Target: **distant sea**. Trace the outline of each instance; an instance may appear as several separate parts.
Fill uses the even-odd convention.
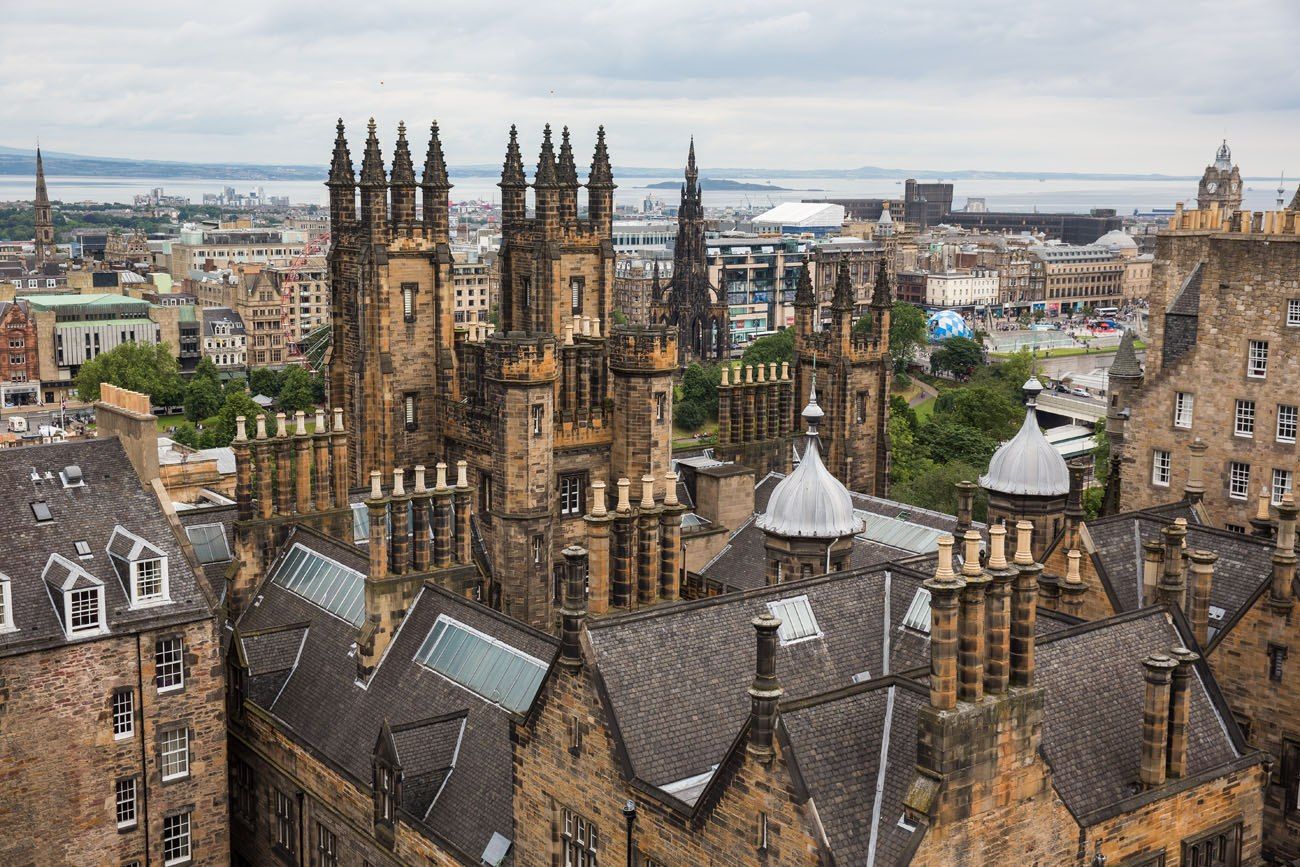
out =
[[[1115,208],[1121,215],[1173,207],[1177,201],[1195,202],[1196,182],[1181,180],[989,180],[957,180],[953,207],[963,208],[968,197],[984,198],[988,210],[1085,212],[1093,208]],[[178,180],[116,178],[100,180],[81,177],[47,177],[50,198],[66,202],[130,203],[134,196],[162,186],[166,194],[188,197],[193,204],[201,204],[204,193],[218,193],[228,185],[244,195],[261,186],[267,196],[288,196],[293,204],[327,204],[327,195],[323,183],[311,181]],[[787,178],[776,176],[760,180],[787,189],[779,192],[705,191],[705,206],[751,207],[759,209],[785,201],[827,198],[902,198],[903,181],[805,177]],[[648,189],[649,184],[661,182],[663,178],[619,177],[616,203],[636,207],[648,196],[671,205],[678,200],[675,190]],[[452,201],[480,199],[499,202],[499,191],[491,177],[453,177]],[[34,179],[0,175],[0,202],[32,200]],[[1245,206],[1260,211],[1275,207],[1276,191],[1270,183],[1259,182],[1245,192]],[[1295,189],[1293,185],[1285,193],[1288,202]]]

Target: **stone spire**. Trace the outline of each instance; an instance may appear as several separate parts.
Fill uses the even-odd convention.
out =
[[[447,169],[440,140],[438,124],[436,120],[431,124],[430,133],[430,139],[423,170],[422,186],[430,188],[449,190],[452,186],[449,182]]]
[[[512,124],[510,130],[507,151],[504,163],[500,186],[504,187],[523,186],[527,184],[517,135],[517,127]]]
[[[562,135],[558,161],[558,178],[561,185],[576,188],[579,184],[568,127],[564,126],[562,130]]]
[[[804,268],[800,272],[795,294],[794,305],[811,307],[815,305],[815,296],[811,278],[809,263],[805,262]]]
[[[702,190],[699,182],[693,138],[690,141],[687,162],[684,175],[685,179],[681,189],[681,197],[679,209],[679,224],[682,220],[703,219],[702,202]]]
[[[836,310],[846,310],[851,311],[853,307],[853,296],[851,275],[846,259],[841,259],[837,271],[831,307]]]
[[[415,186],[414,168],[406,134],[405,122],[399,122],[397,142],[395,146],[394,157],[391,174],[391,185],[396,186]]]
[[[877,262],[875,282],[871,304],[872,308],[890,308],[892,304],[892,292],[889,284],[888,263],[886,257],[881,256]]]
[[[38,145],[36,152],[36,176],[34,210],[34,229],[35,269],[40,272],[46,263],[54,261],[56,254],[52,216],[52,210],[46,186],[41,152]]]
[[[591,188],[614,188],[613,176],[606,145],[604,126],[598,127],[597,139],[587,186]]]
[[[534,187],[557,187],[559,180],[557,174],[556,160],[553,145],[550,124],[545,124],[543,140],[539,154],[537,169],[534,182]]]
[[[342,185],[351,186],[355,185],[355,175],[345,134],[344,122],[339,117],[336,129],[336,137],[327,185]]]
[[[368,134],[362,164],[360,179],[361,185],[386,185],[385,170],[377,136],[375,120],[371,118],[368,123]]]
[[[698,178],[698,172],[694,148],[693,135],[689,143],[688,158],[685,173],[687,181],[693,184]]]
[[[1119,344],[1114,360],[1108,372],[1108,376],[1142,377],[1142,370],[1135,353],[1133,330],[1126,329]]]
[[[1300,186],[1297,186],[1297,190],[1288,207],[1289,210],[1300,210]]]

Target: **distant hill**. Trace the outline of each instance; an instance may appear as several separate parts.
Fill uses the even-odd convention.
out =
[[[99,157],[43,150],[47,175],[68,177],[251,180],[324,180],[328,173],[325,165],[275,165],[240,163],[203,163]],[[871,166],[846,169],[714,168],[713,173],[731,178],[707,178],[702,181],[705,189],[740,191],[781,191],[791,189],[758,182],[763,178],[916,179],[929,180],[1017,179],[1126,181],[1139,180],[1195,180],[1195,176],[1128,173],[1002,171],[970,169],[895,169]],[[615,165],[615,175],[627,178],[671,178],[650,186],[656,189],[675,189],[680,185],[681,167],[640,167]],[[32,176],[34,169],[34,149],[0,146],[0,175]],[[452,175],[463,177],[495,177],[500,175],[500,166],[492,164],[449,166]]]
[[[744,182],[727,179],[703,178],[699,182],[703,190],[728,191],[788,191],[789,188],[763,183]],[[681,186],[679,181],[663,181],[645,185],[649,189],[675,189]]]

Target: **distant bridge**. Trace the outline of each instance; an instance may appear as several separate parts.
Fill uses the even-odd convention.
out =
[[[1074,424],[1095,425],[1104,419],[1106,414],[1106,404],[1104,400],[1086,398],[1055,392],[1043,392],[1037,399],[1038,410],[1069,419]]]

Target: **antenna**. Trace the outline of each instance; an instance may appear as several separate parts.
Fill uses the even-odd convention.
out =
[[[1276,191],[1277,195],[1276,203],[1279,210],[1282,210],[1284,206],[1285,188],[1284,172],[1280,174],[1279,181],[1279,185]]]

